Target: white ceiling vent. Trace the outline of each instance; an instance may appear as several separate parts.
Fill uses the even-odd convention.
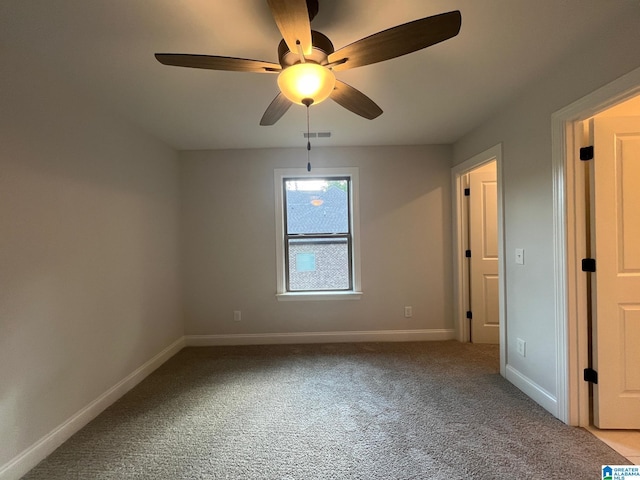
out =
[[[308,132],[303,132],[303,137],[306,138],[330,138],[332,134],[330,133],[332,132],[314,132],[306,133]]]

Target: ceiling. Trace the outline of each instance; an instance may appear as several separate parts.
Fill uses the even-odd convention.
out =
[[[293,106],[275,126],[259,127],[261,115],[278,92],[275,75],[190,69],[165,66],[155,60],[153,53],[188,53],[232,56],[277,62],[277,47],[280,37],[265,0],[1,0],[0,5],[0,53],[3,57],[24,59],[51,78],[64,81],[171,146],[182,150],[305,146],[302,134],[306,129],[305,107]],[[370,96],[385,112],[373,121],[356,116],[329,100],[311,108],[311,131],[331,131],[331,138],[314,140],[316,145],[399,145],[453,143],[587,42],[611,29],[623,18],[640,13],[638,0],[378,0],[319,0],[320,11],[311,26],[330,37],[336,49],[376,32],[412,20],[457,9],[462,13],[462,27],[459,36],[424,50],[389,61],[337,73],[337,77]]]

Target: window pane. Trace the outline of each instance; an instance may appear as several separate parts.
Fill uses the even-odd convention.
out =
[[[289,179],[285,181],[287,234],[312,234],[335,233],[347,233],[349,224],[348,209],[348,179]]]
[[[289,291],[316,290],[346,290],[350,288],[350,272],[348,248],[348,240],[344,238],[329,239],[292,239],[288,241],[289,267]]]

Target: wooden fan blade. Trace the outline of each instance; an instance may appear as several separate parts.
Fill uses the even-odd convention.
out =
[[[376,118],[383,113],[382,109],[368,97],[358,90],[343,82],[336,80],[336,84],[330,98],[343,107],[352,112],[363,117],[371,120]]]
[[[232,71],[266,73],[277,73],[281,71],[282,67],[278,64],[269,62],[230,57],[203,55],[183,54],[156,53],[155,56],[158,61],[165,65],[206,69]]]
[[[269,126],[274,124],[285,114],[292,104],[282,93],[279,93],[267,108],[260,122],[260,126]]]
[[[362,39],[342,48],[328,56],[328,63],[340,62],[346,58],[346,62],[335,66],[332,70],[339,71],[371,64],[398,57],[428,47],[453,37],[459,33],[461,25],[461,15],[459,11],[450,12],[428,17],[397,26],[377,33]]]
[[[312,51],[312,46],[311,29],[306,0],[267,0],[275,21],[291,53],[298,53],[298,41],[305,55],[310,55]]]

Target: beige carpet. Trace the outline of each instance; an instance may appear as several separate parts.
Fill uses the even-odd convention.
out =
[[[584,430],[563,425],[498,375],[498,347],[449,342],[276,346],[189,348],[183,350],[52,454],[24,478],[33,479],[364,479],[600,479],[601,464],[627,464],[625,459]]]

